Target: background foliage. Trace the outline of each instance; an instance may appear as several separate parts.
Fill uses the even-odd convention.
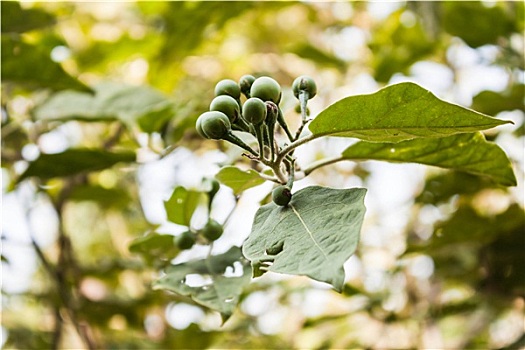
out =
[[[523,179],[524,103],[523,2],[461,2],[353,3],[221,2],[54,3],[2,2],[2,257],[3,287],[2,340],[5,348],[282,348],[517,348],[524,345],[523,316],[525,305]],[[222,78],[236,79],[245,74],[269,74],[284,86],[285,116],[292,125],[299,123],[289,87],[295,77],[305,73],[315,78],[320,91],[309,107],[314,115],[333,102],[352,94],[370,93],[390,83],[413,80],[446,100],[504,119],[514,120],[514,124],[487,131],[485,136],[502,146],[513,163],[519,186],[505,189],[482,177],[416,165],[397,165],[372,161],[341,164],[315,171],[301,186],[368,187],[367,211],[357,254],[348,261],[342,295],[320,283],[268,273],[245,288],[235,313],[222,328],[219,315],[202,308],[188,298],[152,290],[151,283],[174,256],[179,265],[206,253],[197,249],[181,254],[170,242],[188,224],[188,216],[168,224],[170,199],[176,188],[194,202],[195,218],[190,224],[200,225],[206,182],[200,181],[237,159],[238,149],[202,140],[194,131],[195,118],[208,107],[215,83]],[[225,234],[213,249],[222,254],[245,240],[259,202],[264,203],[271,188],[263,184],[234,198],[232,190],[223,185],[211,213],[219,222],[227,221]],[[348,141],[326,140],[297,151],[298,160],[316,160],[349,147]],[[346,150],[354,158],[369,147],[363,144]],[[244,191],[232,184],[235,195]]]

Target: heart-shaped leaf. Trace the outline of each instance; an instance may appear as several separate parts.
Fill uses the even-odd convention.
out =
[[[259,176],[259,173],[251,169],[244,171],[236,167],[232,166],[228,166],[222,168],[215,177],[219,181],[225,185],[233,189],[234,194],[238,195],[249,188],[257,186],[265,182],[265,180]]]
[[[207,259],[190,261],[168,267],[165,272],[166,274],[153,283],[153,288],[167,290],[181,295],[190,297],[197,303],[220,312],[224,323],[231,316],[238,302],[244,286],[250,282],[252,273],[249,262],[243,258],[240,248],[234,246],[224,253],[219,255],[211,256]],[[198,275],[202,281],[199,286],[191,286],[187,277],[191,275]]]
[[[365,159],[418,163],[453,169],[490,177],[495,182],[507,186],[516,186],[516,179],[511,164],[503,150],[493,143],[487,142],[481,133],[454,135],[442,138],[415,139],[396,143],[374,143],[361,141],[347,148],[342,154],[344,158],[352,160]]]
[[[337,291],[341,291],[344,283],[344,274],[343,265],[355,251],[359,239],[359,235],[365,212],[364,199],[366,189],[359,188],[345,189],[335,189],[317,186],[312,186],[303,189],[294,194],[290,203],[284,207],[272,203],[262,206],[256,214],[252,231],[243,246],[243,254],[251,260],[256,274],[266,271],[307,276],[316,280],[332,284]]]
[[[397,142],[417,138],[440,137],[461,133],[469,133],[492,128],[499,125],[512,122],[495,119],[469,109],[440,100],[430,92],[413,83],[401,83],[384,88],[373,94],[347,97],[333,104],[321,112],[309,125],[309,129],[316,137],[325,136],[335,136],[352,137],[374,142]]]

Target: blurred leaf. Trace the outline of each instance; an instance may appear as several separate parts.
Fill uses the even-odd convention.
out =
[[[315,47],[308,43],[305,43],[292,49],[291,52],[292,52],[304,59],[312,61],[321,66],[335,68],[343,72],[344,72],[347,66],[346,62],[329,53],[323,51]]]
[[[524,259],[525,245],[524,233],[525,231],[525,214],[520,206],[514,205],[497,218],[498,222],[502,227],[498,227],[501,232],[495,240],[482,250],[480,260],[485,271],[486,275],[482,285],[484,290],[489,293],[493,293],[497,292],[504,296],[512,295],[516,296],[525,297],[525,275],[522,268]]]
[[[473,98],[472,108],[481,112],[492,115],[495,115],[503,111],[520,110],[525,112],[525,105],[524,101],[525,93],[525,85],[521,84],[517,84],[512,86],[511,90],[501,93],[490,91],[483,91],[481,92]]]
[[[225,26],[227,22],[241,15],[247,10],[257,6],[257,2],[229,2],[227,7],[224,2],[206,2],[176,1],[167,3],[166,9],[162,15],[161,29],[165,40],[158,52],[158,56],[151,60],[151,66],[149,72],[150,80],[163,90],[173,87],[173,81],[181,74],[177,74],[181,67],[181,63],[203,43],[209,42],[214,33],[221,34],[219,31]],[[165,71],[170,71],[171,82],[165,78]]]
[[[168,220],[179,225],[190,226],[191,219],[196,208],[203,197],[203,193],[197,191],[189,190],[181,186],[177,186],[174,190],[169,200],[164,202],[164,208],[165,208]]]
[[[177,256],[180,251],[174,243],[174,236],[167,234],[159,234],[154,232],[135,239],[130,243],[129,248],[130,252],[140,254],[149,259],[170,260]]]
[[[22,9],[18,1],[0,1],[1,11],[1,33],[20,33],[49,26],[55,23],[55,19],[54,16],[39,9]]]
[[[499,125],[512,122],[495,119],[477,112],[440,100],[428,91],[413,83],[401,83],[384,88],[373,94],[352,96],[339,100],[322,111],[309,125],[310,131],[318,137],[323,136],[334,136],[353,137],[373,142],[396,142],[418,138],[442,137],[456,134],[473,132],[492,128]]]
[[[454,171],[452,171],[430,177],[426,181],[425,186],[420,195],[416,197],[416,202],[428,204],[439,204],[447,201],[455,195],[472,195],[483,189],[493,187],[495,185],[487,178],[476,176],[466,173]]]
[[[61,65],[51,60],[49,53],[37,46],[23,42],[12,36],[2,35],[2,57],[1,74],[4,82],[11,82],[30,87],[49,88],[55,90],[71,89],[90,92],[91,89],[65,72]]]
[[[134,152],[111,152],[94,149],[70,149],[61,153],[51,154],[42,154],[34,161],[30,162],[28,167],[25,172],[21,175],[18,182],[28,177],[35,176],[45,179],[49,179],[55,177],[60,177],[73,175],[85,172],[97,171],[111,167],[120,162],[134,162],[136,157]]]
[[[126,206],[131,199],[129,194],[124,190],[116,188],[105,188],[101,186],[92,185],[76,186],[68,198],[68,199],[74,201],[92,201],[105,208],[113,207],[122,208]]]
[[[513,186],[517,184],[510,162],[503,150],[493,143],[488,143],[480,132],[468,134],[461,134],[440,138],[417,139],[393,143],[374,143],[361,141],[347,148],[341,155],[346,159],[352,160],[361,159],[368,159],[398,162],[408,162],[417,163],[464,171],[475,174],[489,177],[495,182],[505,186]]]
[[[435,234],[425,243],[421,245],[415,245],[409,248],[409,251],[422,251],[429,252],[436,251],[449,245],[454,245],[464,243],[471,243],[475,245],[482,245],[492,243],[498,236],[503,236],[513,231],[517,228],[522,229],[525,227],[525,213],[517,204],[513,204],[503,213],[493,216],[483,216],[477,213],[472,207],[465,205],[461,206],[449,219],[436,225],[435,230]]]
[[[73,119],[87,121],[113,120],[118,119],[126,123],[136,122],[143,131],[148,132],[158,131],[165,122],[174,117],[173,103],[161,93],[147,86],[133,86],[114,83],[105,83],[95,86],[95,95],[71,91],[64,91],[55,94],[34,109],[33,114],[36,119],[47,120],[69,120]]]
[[[344,272],[343,265],[355,251],[359,239],[359,235],[365,212],[365,208],[363,203],[366,190],[361,188],[343,189],[335,189],[317,186],[311,186],[294,193],[291,202],[285,207],[272,203],[262,206],[256,213],[251,233],[243,245],[243,253],[252,263],[258,274],[264,271],[307,276],[313,279],[331,284],[337,291],[341,292],[344,284]]]
[[[418,61],[433,52],[438,42],[429,37],[418,20],[412,27],[405,24],[400,19],[406,10],[402,9],[391,14],[386,20],[379,23],[377,29],[373,31],[373,37],[369,45],[372,52],[372,66],[375,72],[374,76],[378,82],[388,82],[391,77],[396,73],[406,73],[412,64]]]
[[[171,266],[166,269],[165,275],[154,282],[153,288],[166,290],[190,297],[199,304],[221,313],[222,318],[224,322],[232,315],[238,302],[243,289],[251,280],[251,271],[249,263],[243,257],[240,248],[234,246],[224,253],[219,255],[212,256],[203,260],[195,260]],[[190,286],[186,278],[191,275],[198,275],[204,279],[203,285],[197,286]]]
[[[265,180],[259,176],[259,174],[255,170],[249,169],[245,171],[233,166],[227,166],[222,168],[215,176],[218,181],[232,189],[235,195],[238,195],[244,191],[248,189],[259,185],[265,182]]]
[[[507,37],[514,29],[514,24],[500,4],[489,7],[482,3],[477,1],[447,1],[441,3],[443,7],[442,24],[445,30],[452,35],[460,37],[470,46],[474,48],[488,44],[496,44],[499,37]]]

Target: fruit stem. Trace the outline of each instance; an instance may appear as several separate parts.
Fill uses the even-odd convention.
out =
[[[280,108],[278,108],[277,120],[279,124],[285,132],[290,141],[293,142],[294,140],[293,136],[291,133],[285,120],[282,112]]]
[[[265,156],[264,147],[264,139],[263,141],[264,135],[264,124],[262,123],[260,124],[254,125],[255,130],[259,146],[259,151],[261,160],[264,162],[264,160],[266,160]]]
[[[302,90],[299,92],[299,96],[301,115],[303,123],[305,123],[305,122],[307,118],[307,102],[309,98],[309,94],[308,91],[304,90]]]
[[[246,150],[259,158],[259,154],[230,131],[227,135],[223,137],[223,139],[232,143]]]

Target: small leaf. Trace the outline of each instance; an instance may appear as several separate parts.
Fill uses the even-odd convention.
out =
[[[65,72],[61,65],[51,60],[49,53],[42,49],[31,44],[25,43],[13,37],[2,35],[1,41],[2,55],[1,75],[3,81],[16,83],[26,85],[31,88],[36,87],[57,90],[70,89],[91,92],[91,89]]]
[[[130,252],[143,255],[150,260],[152,258],[157,259],[172,259],[178,254],[179,250],[174,243],[174,236],[167,234],[159,234],[154,232],[135,239],[130,243],[129,248]]]
[[[343,265],[355,251],[359,240],[359,235],[365,212],[364,201],[366,189],[357,188],[349,189],[335,189],[317,186],[312,186],[301,190],[294,194],[288,206],[282,207],[272,203],[262,206],[256,214],[252,231],[243,246],[243,254],[252,261],[252,266],[258,270],[263,270],[296,275],[304,275],[316,280],[332,284],[337,291],[341,291],[344,283],[344,274]]]
[[[248,261],[243,258],[240,248],[234,246],[226,252],[222,254],[209,257],[208,259],[191,261],[168,267],[165,272],[165,275],[153,283],[153,289],[162,289],[174,292],[184,296],[188,296],[199,304],[220,312],[224,322],[232,315],[238,302],[243,289],[251,280],[251,269]],[[187,278],[190,275],[199,275],[203,280],[202,285],[196,286],[189,286]]]
[[[120,162],[134,162],[136,158],[135,153],[131,152],[111,152],[95,149],[70,149],[61,153],[51,154],[41,154],[35,161],[31,162],[26,170],[20,177],[18,182],[28,177],[35,176],[45,179],[57,177],[69,176],[85,172],[97,171],[111,167]]]
[[[511,164],[505,153],[498,145],[486,141],[482,133],[474,133],[470,134],[461,134],[440,138],[417,139],[393,143],[374,143],[362,141],[347,148],[342,154],[344,158],[352,160],[361,159],[368,159],[401,162],[409,162],[418,163],[463,171],[479,175],[488,176],[495,182],[505,186],[516,186],[516,179]]]
[[[164,206],[166,211],[168,220],[179,225],[189,226],[192,216],[202,197],[202,193],[197,191],[189,190],[181,186],[177,186],[174,190],[169,200],[164,202]]]
[[[310,131],[317,136],[334,136],[353,137],[373,142],[397,142],[417,138],[440,137],[461,133],[468,133],[486,129],[512,122],[495,119],[480,113],[440,100],[428,91],[413,83],[401,83],[384,88],[373,94],[347,97],[333,104],[320,113],[309,125]]]
[[[75,187],[68,199],[74,201],[90,201],[95,202],[99,205],[104,208],[116,207],[117,208],[126,206],[131,199],[129,193],[123,190],[124,189],[112,188],[108,189],[101,186],[89,185]]]
[[[215,177],[219,181],[225,185],[233,189],[234,194],[237,195],[248,189],[259,185],[265,182],[265,180],[259,176],[259,175],[256,171],[251,169],[244,171],[236,167],[232,166],[228,166],[222,168]]]

